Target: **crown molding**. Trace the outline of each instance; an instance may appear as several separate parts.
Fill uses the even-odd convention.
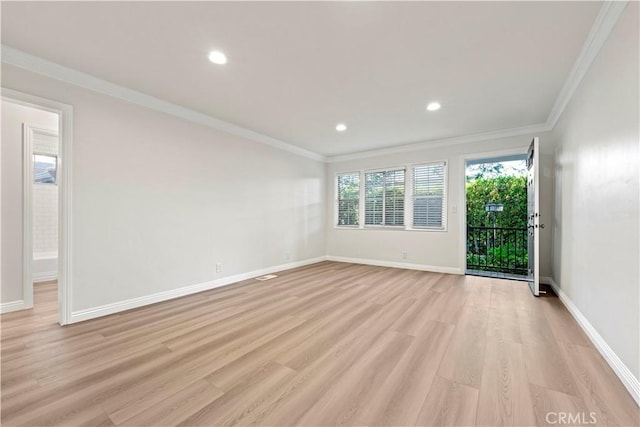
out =
[[[591,65],[606,40],[616,25],[620,17],[628,2],[624,1],[605,1],[602,6],[586,39],[581,51],[572,68],[549,114],[547,122],[552,129],[556,124]]]
[[[325,156],[243,127],[143,93],[58,64],[2,44],[1,51],[1,59],[2,63],[18,67],[57,80],[68,83],[102,94],[116,98],[154,110],[190,121],[220,131],[274,147],[294,154],[322,162],[326,161]]]
[[[1,62],[41,75],[135,104],[250,140],[261,143],[298,155],[322,162],[336,162],[404,152],[447,145],[454,145],[547,131],[551,129],[545,124],[541,124],[427,141],[333,156],[325,156],[279,140],[257,132],[155,97],[96,77],[92,75],[64,66],[7,46],[1,45]]]
[[[332,163],[399,153],[439,147],[444,146],[450,146],[503,138],[531,134],[549,131],[552,129],[547,123],[531,125],[515,128],[505,129],[474,134],[426,141],[384,148],[327,157],[327,162]]]
[[[545,123],[515,128],[434,140],[364,151],[332,156],[328,156],[326,161],[330,163],[373,157],[449,145],[455,145],[542,132],[551,131],[559,119],[607,38],[615,27],[627,4],[627,0],[604,1],[580,52],[555,102]]]
[[[628,1],[604,1],[580,52],[555,102],[545,123],[473,134],[400,145],[383,148],[330,156],[325,156],[297,146],[240,126],[137,91],[52,62],[7,46],[2,45],[2,62],[61,81],[171,115],[221,131],[270,146],[314,160],[332,163],[412,151],[449,145],[456,145],[549,131],[553,129],[607,38],[617,23]]]

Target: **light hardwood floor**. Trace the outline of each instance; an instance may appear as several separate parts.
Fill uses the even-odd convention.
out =
[[[234,285],[66,327],[56,326],[56,283],[35,285],[35,309],[2,315],[1,416],[2,425],[94,425],[158,426],[163,425],[461,425],[547,425],[546,413],[563,411],[581,415],[588,423],[593,412],[598,425],[639,425],[638,406],[556,297],[532,298],[526,283],[494,279],[448,275],[397,269],[327,262],[280,273],[278,278],[263,282],[248,280]]]

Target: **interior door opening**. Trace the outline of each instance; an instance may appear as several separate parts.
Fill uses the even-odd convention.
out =
[[[3,290],[16,298],[22,293],[23,309],[29,309],[39,302],[39,298],[34,298],[34,293],[40,296],[42,292],[34,292],[36,288],[46,286],[53,289],[58,279],[58,226],[59,222],[58,205],[58,176],[59,150],[58,131],[59,115],[33,106],[22,105],[5,99],[2,102],[2,134],[3,154],[8,156],[6,164],[8,177],[19,189],[22,182],[21,203],[11,203],[16,212],[9,212],[7,221],[16,223],[17,227],[5,227],[3,240],[22,241],[22,254],[19,250],[15,254],[3,253],[4,257],[22,257],[21,262],[3,263],[7,271],[3,279],[7,279]],[[55,298],[55,288],[53,292],[47,292],[47,299]],[[57,319],[57,313],[53,312],[52,317],[54,324]]]
[[[24,310],[32,310],[26,316],[46,317],[51,323],[68,324],[71,319],[70,271],[71,219],[70,215],[71,197],[72,107],[55,101],[8,89],[2,87],[2,174],[3,188],[2,199],[3,209],[1,238],[2,242],[2,288],[0,306],[0,313]]]
[[[517,280],[527,280],[529,273],[529,244],[527,223],[528,217],[528,203],[527,186],[528,180],[527,153],[467,160],[465,166],[466,228],[466,274]]]

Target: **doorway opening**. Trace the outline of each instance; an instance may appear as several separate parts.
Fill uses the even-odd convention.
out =
[[[529,259],[527,217],[527,153],[488,157],[465,161],[466,234],[466,274],[526,281],[529,274]]]
[[[23,310],[31,310],[32,315],[51,319],[52,323],[68,324],[70,320],[69,268],[70,264],[70,164],[72,111],[70,106],[57,102],[2,88],[2,180],[3,184],[2,201],[3,205],[2,222],[2,297],[0,308],[1,313]]]

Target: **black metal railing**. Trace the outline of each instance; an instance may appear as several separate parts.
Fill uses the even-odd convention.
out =
[[[489,272],[497,272],[518,275],[527,275],[528,269],[528,243],[527,228],[481,227],[467,226],[467,269]]]

